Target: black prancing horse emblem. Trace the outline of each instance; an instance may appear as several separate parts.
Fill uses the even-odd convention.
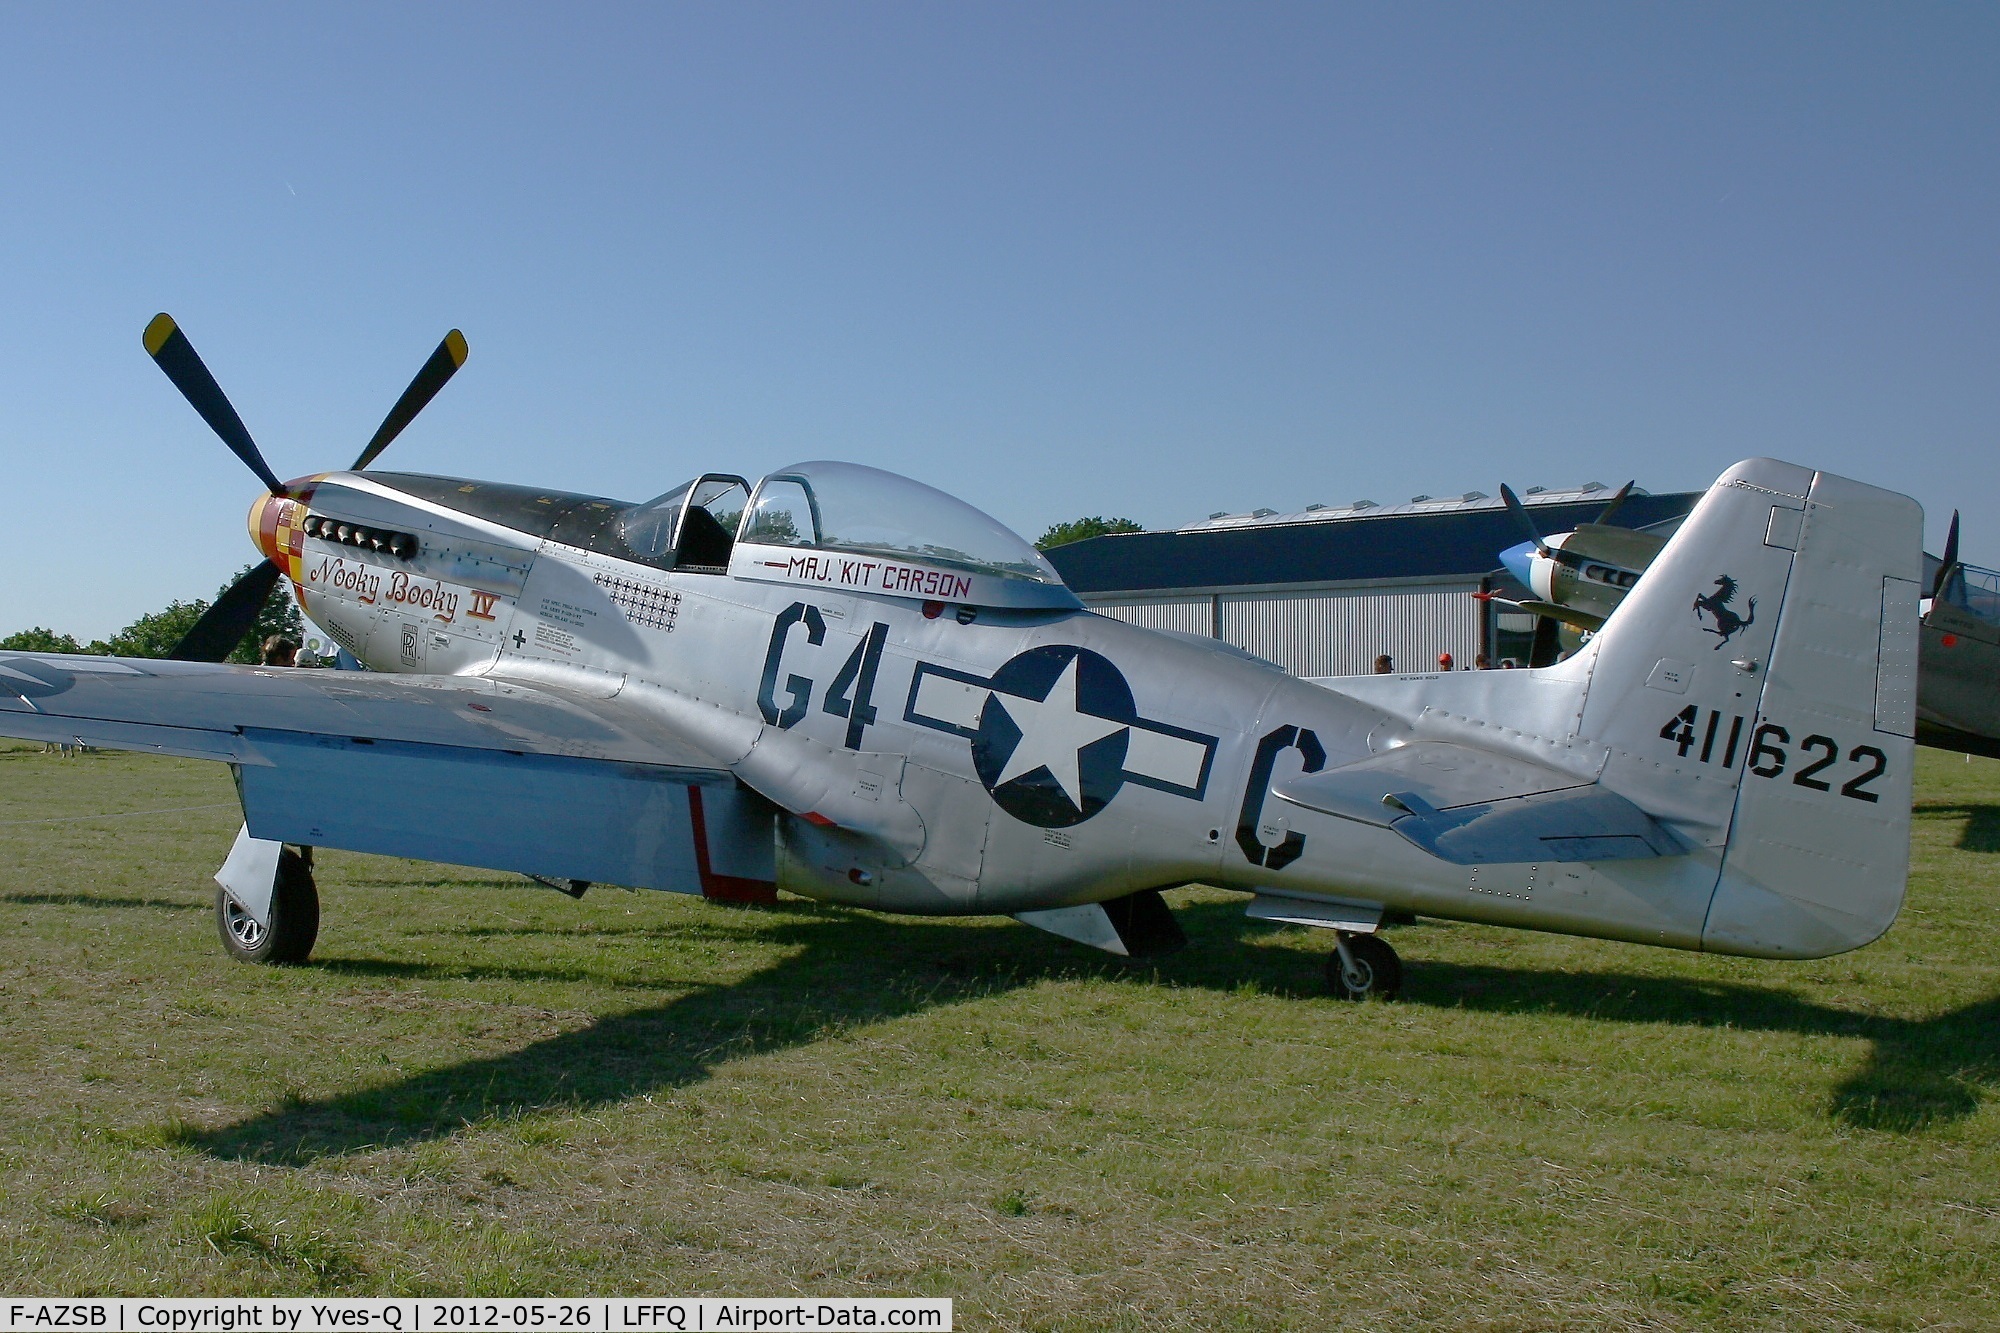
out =
[[[1725,574],[1715,580],[1716,591],[1695,597],[1692,608],[1699,624],[1704,614],[1713,618],[1714,625],[1701,624],[1702,631],[1719,636],[1717,651],[1739,632],[1754,623],[1756,597],[1749,598],[1747,604],[1748,616],[1741,616],[1728,604],[1734,599],[1739,586],[1735,579]]]

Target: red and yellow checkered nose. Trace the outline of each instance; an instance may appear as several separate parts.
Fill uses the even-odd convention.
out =
[[[289,506],[296,503],[285,497],[274,496],[267,493],[258,497],[249,510],[248,527],[252,543],[266,558],[277,559],[277,528],[281,506]]]
[[[267,493],[258,497],[249,510],[248,527],[252,542],[263,555],[277,563],[284,574],[296,581],[300,574],[304,535],[303,525],[309,509],[303,499]]]

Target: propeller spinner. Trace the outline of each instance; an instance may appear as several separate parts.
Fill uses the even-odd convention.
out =
[[[254,503],[249,516],[252,540],[268,557],[239,578],[208,609],[169,655],[176,660],[222,661],[252,628],[280,575],[270,529],[280,500],[289,504],[293,489],[277,479],[224,392],[171,316],[161,312],[147,325],[143,338],[145,349],[175,386],[236,456],[257,475],[269,492]],[[358,471],[370,465],[432,399],[465,362],[469,349],[459,329],[450,330],[404,391],[349,469]]]

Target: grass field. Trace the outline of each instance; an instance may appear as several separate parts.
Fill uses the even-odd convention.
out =
[[[2000,833],[2000,764],[1922,751],[1912,887],[1903,917],[1883,942],[1816,964],[1753,962],[1438,923],[1395,931],[1408,973],[1401,1002],[1349,1006],[1319,992],[1325,937],[1246,923],[1239,898],[1202,890],[1173,894],[1194,945],[1160,966],[1126,966],[1009,922],[913,922],[793,903],[761,911],[600,888],[578,903],[507,876],[322,852],[323,929],[312,966],[271,970],[228,962],[215,939],[210,882],[239,821],[222,767],[105,753],[69,758],[0,748],[0,1268],[12,1290],[39,1293],[634,1293],[951,1295],[963,1328],[1995,1328],[2000,1320]]]

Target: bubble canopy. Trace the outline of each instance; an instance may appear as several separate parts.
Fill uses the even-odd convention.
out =
[[[810,461],[781,469],[760,480],[737,533],[738,554],[731,573],[759,577],[799,581],[924,597],[928,600],[1011,606],[1077,607],[1079,603],[1055,570],[1030,543],[981,510],[929,486],[881,469],[835,461]],[[956,579],[916,578],[899,571],[905,566],[964,576]],[[770,559],[772,547],[788,549],[783,559]]]

